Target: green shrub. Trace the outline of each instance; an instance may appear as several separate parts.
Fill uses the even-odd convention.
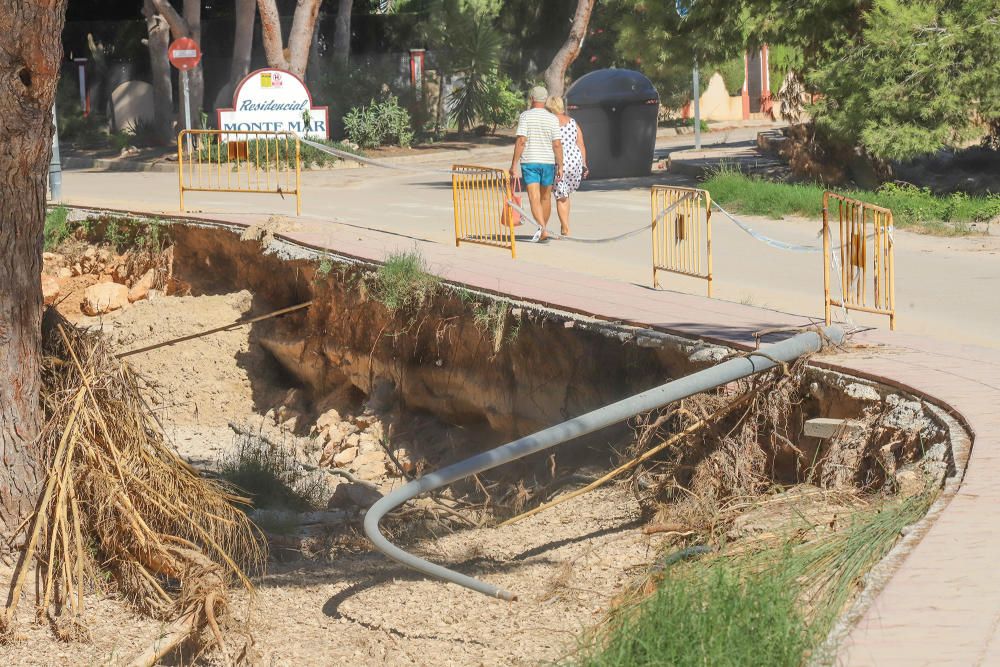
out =
[[[399,105],[397,98],[391,94],[381,101],[371,100],[370,105],[352,108],[343,118],[345,131],[349,139],[362,148],[377,148],[384,145],[396,144],[402,147],[410,146],[414,136],[409,112]]]
[[[513,82],[509,77],[494,70],[485,78],[485,89],[481,120],[491,126],[491,133],[495,133],[498,127],[512,127],[517,121],[520,113],[524,110],[525,104],[521,94],[515,90]]]
[[[425,261],[417,250],[403,252],[390,254],[376,272],[375,278],[370,288],[374,298],[392,312],[415,309],[424,305],[437,290],[441,279],[428,273]]]
[[[44,250],[51,251],[58,247],[72,232],[72,228],[68,221],[68,216],[69,212],[67,208],[60,206],[48,210],[46,214],[43,236],[44,236]]]

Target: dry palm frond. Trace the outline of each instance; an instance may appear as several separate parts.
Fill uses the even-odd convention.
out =
[[[177,644],[208,629],[210,641],[226,655],[220,624],[225,615],[227,587],[236,581],[252,593],[253,587],[245,572],[260,569],[265,560],[260,533],[236,505],[247,501],[217,483],[202,477],[168,446],[161,428],[141,396],[135,374],[117,358],[100,337],[78,332],[51,309],[46,316],[44,395],[47,422],[41,441],[48,475],[35,513],[26,524],[27,545],[17,566],[1,625],[10,628],[31,562],[37,563],[37,615],[52,619],[57,627],[82,627],[83,593],[99,584],[99,573],[109,574],[122,594],[144,612],[163,619],[174,619],[175,641],[169,647],[162,641],[141,656],[146,662],[157,659]]]

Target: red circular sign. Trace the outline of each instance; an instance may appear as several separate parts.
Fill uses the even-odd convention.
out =
[[[183,37],[172,42],[168,48],[168,58],[172,65],[180,70],[189,70],[197,66],[201,59],[202,55],[198,44],[191,38]]]

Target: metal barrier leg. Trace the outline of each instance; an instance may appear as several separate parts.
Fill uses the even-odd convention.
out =
[[[178,172],[179,194],[179,207],[181,212],[185,212],[184,195],[183,168],[184,170],[183,160],[182,137],[184,133],[182,132],[178,139],[177,149],[178,155]]]

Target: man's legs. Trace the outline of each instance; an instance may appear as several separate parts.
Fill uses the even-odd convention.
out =
[[[548,237],[547,233],[545,229],[549,217],[551,213],[551,187],[544,187],[537,183],[530,183],[525,186],[528,195],[532,217],[542,227],[540,239],[544,239]]]

